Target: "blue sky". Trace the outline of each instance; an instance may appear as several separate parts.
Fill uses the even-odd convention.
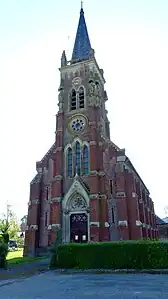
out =
[[[111,123],[111,138],[120,148],[126,148],[126,152],[150,191],[155,204],[156,211],[160,216],[164,216],[164,207],[168,202],[168,196],[166,191],[168,162],[167,157],[168,140],[166,128],[168,124],[167,116],[168,82],[168,0],[158,0],[113,0],[95,1],[84,0],[85,17],[92,46],[95,50],[99,66],[104,69],[104,73],[106,80],[106,88],[109,99],[107,106]],[[5,204],[8,199],[19,218],[27,212],[27,205],[29,198],[29,184],[36,172],[35,167],[36,161],[41,159],[54,141],[55,121],[55,115],[57,111],[57,91],[59,84],[59,71],[61,52],[65,49],[69,59],[71,55],[79,17],[80,1],[34,0],[6,0],[0,2],[0,134],[1,138],[0,157],[1,170],[0,174],[1,190],[1,199],[0,212],[5,211]]]

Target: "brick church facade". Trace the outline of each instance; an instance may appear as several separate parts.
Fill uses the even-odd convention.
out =
[[[55,241],[58,229],[61,233],[62,242],[84,242],[126,240],[133,240],[143,238],[157,238],[158,235],[154,205],[147,188],[129,159],[126,155],[124,150],[115,145],[111,140],[109,122],[106,108],[107,94],[104,86],[105,82],[103,70],[99,66],[95,58],[94,50],[92,50],[85,20],[83,8],[81,8],[79,22],[71,60],[67,61],[65,51],[61,54],[60,81],[58,100],[59,109],[56,118],[56,126],[55,141],[42,160],[36,163],[37,174],[30,184],[30,197],[28,211],[27,229],[25,235],[24,255],[34,255],[41,251],[46,249]]]

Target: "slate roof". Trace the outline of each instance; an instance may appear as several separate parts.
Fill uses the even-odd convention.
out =
[[[86,60],[89,59],[90,54],[92,50],[90,41],[88,33],[84,15],[84,11],[82,7],[80,11],[80,16],[77,30],[76,37],[73,50],[72,57],[71,61],[72,63],[76,61]]]
[[[161,219],[161,218],[156,215],[156,223],[157,225],[164,224],[165,224],[165,221]]]

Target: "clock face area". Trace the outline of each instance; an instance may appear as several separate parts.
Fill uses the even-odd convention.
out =
[[[83,115],[79,114],[81,115],[76,115],[71,118],[68,124],[68,128],[71,134],[79,134],[83,133],[86,128],[87,124],[87,118]]]

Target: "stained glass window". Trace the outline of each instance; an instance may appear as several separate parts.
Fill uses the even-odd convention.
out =
[[[83,151],[83,174],[85,174],[83,175],[88,174],[89,170],[89,157],[88,148],[85,144],[84,146]]]
[[[80,143],[78,142],[76,142],[76,149],[75,153],[76,161],[76,171],[79,176],[80,174],[80,162],[81,158],[80,147]]]
[[[67,169],[67,173],[68,177],[72,177],[72,150],[70,147],[68,150],[68,164],[67,162],[68,166]]]

